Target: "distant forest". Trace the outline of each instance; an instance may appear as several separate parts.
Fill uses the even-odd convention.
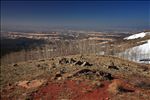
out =
[[[29,50],[33,48],[41,45],[45,43],[45,41],[43,40],[30,39],[26,38],[10,39],[6,38],[1,38],[0,47],[1,45],[1,52],[0,59],[3,55],[4,57],[7,53],[8,54],[12,52],[15,52],[23,50]]]

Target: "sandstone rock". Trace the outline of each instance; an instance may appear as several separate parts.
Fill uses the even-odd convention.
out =
[[[29,81],[25,81],[27,80],[23,81],[19,81],[17,85],[20,86],[24,88],[28,88],[28,85]]]
[[[45,81],[43,80],[34,80],[30,81],[24,80],[26,81],[22,81],[18,82],[17,86],[18,85],[19,86],[27,89],[34,88],[41,86]]]
[[[118,94],[119,93],[121,88],[123,88],[122,84],[123,86],[123,81],[119,80],[114,80],[108,87],[108,91],[113,94]]]

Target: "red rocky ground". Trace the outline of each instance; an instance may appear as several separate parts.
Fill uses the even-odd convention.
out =
[[[78,81],[66,80],[66,81],[59,83],[55,83],[51,82],[47,85],[39,90],[37,93],[33,94],[34,99],[37,100],[41,100],[39,99],[44,98],[46,100],[56,100],[61,98],[62,99],[67,100],[65,99],[69,100],[67,99],[76,100],[101,100],[108,99],[109,97],[107,90],[108,86],[109,83],[110,85],[110,82],[109,81],[103,82],[103,86],[97,88],[96,89],[94,85],[89,84],[90,82],[86,80],[87,81],[81,81],[83,82]]]
[[[93,82],[89,80],[85,80],[81,81],[77,80],[67,80],[63,82],[50,82],[45,86],[38,90],[38,92],[32,94],[34,100],[41,100],[41,98],[45,100],[111,100],[112,96],[117,94],[116,91],[119,93],[121,91],[117,90],[117,89],[120,85],[122,89],[126,90],[126,92],[134,92],[138,90],[134,88],[134,87],[129,84],[128,84],[121,80],[117,79],[116,80],[110,81],[105,81],[101,82],[101,83],[97,81]]]
[[[114,57],[106,56],[85,56],[85,57],[78,55],[76,56],[71,56],[64,58],[47,59],[47,60],[28,62],[18,63],[17,66],[9,65],[1,66],[2,70],[1,77],[1,100],[150,100],[150,65],[139,64],[118,58]]]

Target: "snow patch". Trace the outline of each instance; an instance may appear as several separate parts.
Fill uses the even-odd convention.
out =
[[[133,47],[129,49],[124,51],[125,52],[120,53],[119,56],[122,56],[130,60],[135,61],[140,63],[140,60],[145,59],[150,59],[150,39],[148,40],[147,41],[147,42],[141,45]],[[146,62],[150,64],[150,61]]]
[[[137,49],[141,52],[139,53],[145,54],[150,53],[150,40],[147,40],[147,43],[131,48],[134,50],[138,50]]]
[[[124,39],[128,40],[133,39],[142,38],[146,36],[146,35],[150,35],[150,32],[140,32],[142,33],[135,34],[125,38]]]

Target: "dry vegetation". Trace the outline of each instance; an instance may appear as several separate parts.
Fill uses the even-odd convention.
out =
[[[54,100],[59,99],[59,100],[64,99],[82,100],[84,99],[88,100],[95,99],[95,100],[104,99],[120,100],[135,99],[149,100],[150,90],[149,91],[150,85],[150,66],[143,64],[139,64],[111,56],[107,56],[85,55],[73,55],[75,56],[53,57],[55,58],[37,60],[33,60],[26,62],[22,62],[14,64],[4,65],[1,66],[1,84],[0,82],[1,88],[1,95],[2,99],[31,99],[37,99],[37,100],[41,98]]]

